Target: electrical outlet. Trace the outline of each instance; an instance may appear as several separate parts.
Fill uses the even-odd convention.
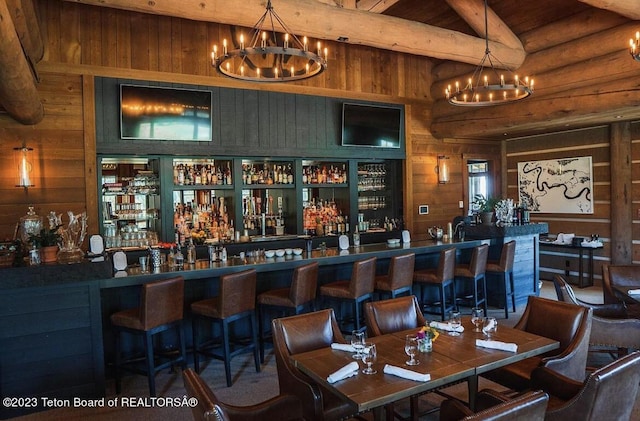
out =
[[[419,205],[418,209],[419,215],[425,215],[429,213],[429,206],[427,205]]]
[[[459,207],[460,209],[464,208],[464,202],[465,201],[461,200],[459,202]]]

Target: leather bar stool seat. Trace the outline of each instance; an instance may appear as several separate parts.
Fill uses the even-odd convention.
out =
[[[387,274],[383,275],[379,275],[375,277],[375,290],[380,296],[387,295],[391,298],[395,298],[401,294],[411,295],[412,291],[413,277],[415,261],[415,253],[410,253],[405,255],[393,256],[390,260],[390,266]]]
[[[320,294],[324,300],[339,302],[341,308],[343,303],[349,303],[353,305],[353,321],[354,329],[359,330],[364,330],[360,320],[361,308],[360,310],[361,303],[372,298],[375,284],[376,262],[376,257],[371,257],[366,259],[354,262],[350,280],[340,280],[320,286]],[[352,333],[346,327],[346,318],[344,312],[340,311],[340,328],[343,333]]]
[[[318,273],[318,261],[294,268],[292,282],[290,287],[271,290],[259,294],[257,298],[260,338],[260,361],[264,363],[264,343],[268,338],[265,337],[264,326],[264,320],[265,312],[270,311],[278,312],[282,315],[301,314],[306,308],[310,308],[311,311],[315,310],[315,300],[316,296]]]
[[[503,302],[505,314],[505,318],[508,319],[509,297],[511,297],[512,310],[515,314],[516,311],[514,277],[513,270],[516,245],[516,241],[513,240],[503,244],[500,259],[499,261],[488,260],[486,264],[485,276],[494,275],[500,277],[502,281],[504,292]]]
[[[220,277],[220,294],[216,297],[195,302],[191,304],[193,340],[194,370],[199,373],[199,355],[203,355],[223,361],[225,366],[226,383],[229,388],[232,384],[230,362],[234,356],[253,349],[256,372],[260,372],[259,350],[255,309],[256,273],[255,268],[239,272],[227,274]],[[238,338],[232,338],[230,334],[230,324],[248,318],[251,333],[248,344]],[[212,339],[200,342],[198,324],[219,324],[221,332],[220,342]],[[221,347],[222,353],[217,351]]]
[[[469,264],[463,263],[456,265],[454,273],[455,278],[454,282],[457,293],[456,300],[456,306],[459,303],[467,304],[471,307],[483,307],[485,317],[487,314],[487,305],[486,278],[485,276],[489,245],[485,244],[474,248],[472,254]],[[462,288],[458,284],[463,283]],[[462,295],[457,291],[462,291]]]
[[[421,298],[421,308],[424,313],[431,314],[439,314],[444,321],[448,312],[456,308],[454,282],[454,276],[456,252],[455,248],[441,250],[437,268],[422,269],[414,272],[414,282],[420,286]],[[438,298],[434,300],[427,300],[425,297],[425,289],[430,288],[438,288]],[[447,288],[449,291],[449,301],[447,301]]]
[[[118,395],[121,391],[120,370],[122,369],[146,375],[148,380],[150,396],[156,396],[155,379],[155,374],[162,369],[171,367],[175,364],[180,364],[182,368],[186,368],[186,351],[184,330],[182,325],[184,305],[184,281],[181,276],[143,284],[139,307],[113,313],[110,318],[112,326],[115,331],[115,367],[116,389]],[[133,358],[122,362],[121,355],[121,333],[126,333],[144,336],[145,360],[145,368],[138,367],[137,360]],[[154,335],[169,330],[176,331],[179,342],[177,356],[154,353]],[[156,357],[163,362],[155,364]]]

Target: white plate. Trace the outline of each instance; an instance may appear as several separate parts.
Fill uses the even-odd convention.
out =
[[[124,271],[127,267],[127,259],[126,254],[122,251],[118,251],[113,254],[113,264],[116,271]]]

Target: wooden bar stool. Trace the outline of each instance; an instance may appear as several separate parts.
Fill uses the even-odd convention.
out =
[[[223,275],[220,279],[220,294],[216,297],[191,303],[193,339],[194,369],[199,373],[199,354],[222,360],[225,366],[226,383],[228,387],[232,386],[230,367],[231,358],[241,353],[253,349],[256,372],[260,372],[260,366],[258,346],[257,325],[255,311],[256,269],[250,269],[245,271]],[[229,333],[230,325],[242,319],[249,319],[250,324],[251,336],[249,343],[242,343],[238,340],[232,340]],[[200,343],[198,337],[198,323],[211,323],[220,325],[221,333],[221,344],[212,339]],[[222,354],[214,351],[222,346]]]
[[[439,314],[442,320],[445,320],[447,312],[456,308],[454,281],[454,277],[456,253],[456,248],[441,250],[437,268],[423,269],[414,272],[414,282],[420,286],[421,308],[424,313],[431,314]],[[437,287],[438,291],[438,299],[429,301],[425,297],[425,289]],[[449,304],[447,304],[446,289],[450,289]]]
[[[516,312],[515,295],[514,278],[513,269],[516,245],[516,241],[513,240],[503,244],[499,261],[487,260],[485,275],[495,275],[501,277],[504,290],[504,299],[503,301],[505,314],[505,318],[508,319],[508,314],[509,304],[508,306],[509,297],[511,297],[512,307],[514,313]]]
[[[121,392],[120,369],[124,369],[148,376],[150,396],[156,397],[155,375],[158,371],[176,364],[180,364],[182,368],[186,368],[186,351],[184,330],[182,326],[184,303],[184,281],[181,276],[168,279],[146,283],[142,287],[140,306],[136,308],[120,311],[111,315],[110,319],[115,332],[115,368],[116,390],[117,395]],[[121,361],[121,334],[126,333],[144,336],[144,343],[146,368],[137,367],[136,360]],[[179,342],[179,356],[162,355],[154,353],[153,338],[155,334],[175,328],[178,334]],[[156,365],[155,356],[166,361]]]
[[[487,243],[474,248],[470,262],[467,264],[457,264],[455,270],[455,278],[454,283],[457,290],[459,281],[466,284],[470,283],[472,285],[465,285],[462,287],[463,295],[456,297],[456,306],[459,302],[468,303],[472,307],[479,307],[481,303],[486,317],[487,313],[487,301],[486,282],[485,273],[489,247]],[[482,295],[481,297],[478,290],[482,290]]]
[[[357,330],[363,330],[360,319],[361,310],[360,307],[361,303],[372,298],[375,284],[376,256],[366,259],[354,262],[350,280],[341,280],[320,286],[320,295],[325,299],[337,301],[341,305],[346,302],[353,304],[354,308],[354,328]],[[340,328],[346,333],[351,333],[350,329],[346,331],[344,314],[341,310],[340,314],[341,324]]]
[[[388,295],[392,298],[396,298],[400,294],[406,293],[408,295],[412,294],[413,277],[415,261],[415,252],[408,254],[395,256],[390,259],[390,264],[388,274],[384,275],[379,275],[375,277],[375,291],[382,295]]]
[[[268,291],[259,294],[257,298],[260,339],[260,358],[262,363],[264,363],[264,343],[266,339],[264,329],[264,316],[266,311],[275,311],[284,315],[301,314],[307,306],[313,311],[315,308],[314,301],[316,296],[318,273],[318,261],[294,268],[291,286],[287,288],[281,288]]]

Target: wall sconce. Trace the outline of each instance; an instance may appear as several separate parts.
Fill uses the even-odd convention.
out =
[[[448,164],[449,157],[440,154],[437,158],[437,163],[436,172],[438,175],[438,182],[441,184],[447,183],[449,180],[449,162]]]
[[[16,187],[22,187],[26,188],[30,187],[34,187],[31,178],[33,168],[32,164],[33,160],[33,148],[24,146],[22,147],[14,148],[14,156],[17,172],[17,180]]]

